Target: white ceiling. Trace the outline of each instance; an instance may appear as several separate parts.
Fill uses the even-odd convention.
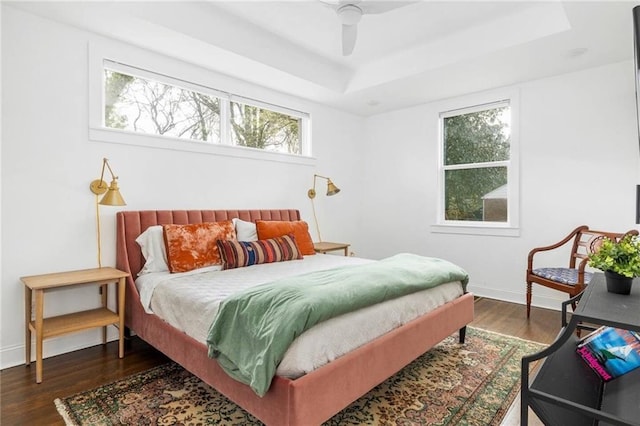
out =
[[[353,54],[346,57],[341,54],[341,25],[334,9],[327,5],[339,0],[255,1],[152,2],[18,2],[10,4],[37,14],[144,47],[258,84],[365,116],[426,102],[629,59],[633,57],[632,16],[633,2],[595,1],[580,2],[474,1],[396,1],[398,7],[382,14],[363,15],[358,27],[358,36]],[[360,0],[369,3],[377,0]]]

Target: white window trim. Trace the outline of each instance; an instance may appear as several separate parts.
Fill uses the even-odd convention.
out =
[[[475,94],[442,102],[437,105],[436,111],[438,123],[438,130],[437,139],[438,143],[437,188],[437,203],[435,223],[430,228],[433,233],[442,233],[516,237],[520,235],[519,221],[520,215],[520,191],[519,174],[520,143],[519,132],[520,100],[519,91],[514,88],[509,88]],[[473,112],[494,106],[508,100],[511,112],[510,158],[508,162],[497,162],[493,164],[500,165],[507,164],[508,217],[507,222],[476,222],[444,220],[444,172],[443,117]]]
[[[232,94],[228,94],[229,101],[248,105],[281,113],[297,118],[301,119],[300,124],[301,154],[295,156],[311,156],[311,145],[310,141],[311,127],[311,123],[310,114],[261,101]],[[224,125],[228,127],[229,123],[228,115],[226,116]],[[226,102],[225,104],[225,113],[229,114]],[[231,140],[230,133],[229,134],[229,141]],[[293,154],[284,154],[287,155],[295,155]],[[221,121],[223,118],[221,113],[221,115]],[[230,132],[229,128],[226,132]]]
[[[121,73],[148,80],[156,81],[168,85],[178,87],[196,92],[205,94],[222,99],[229,99],[229,94],[225,92],[204,85],[198,84],[160,73],[150,71],[146,69],[133,66],[106,58],[103,58],[102,67],[108,69]]]
[[[151,148],[201,153],[212,155],[218,155],[305,165],[316,165],[316,160],[311,154],[311,119],[310,114],[289,108],[211,88],[202,78],[203,70],[192,71],[196,66],[146,50],[115,42],[104,41],[90,42],[88,47],[89,95],[89,139],[93,141],[140,146]],[[104,83],[103,74],[106,62],[108,68],[146,78],[150,78],[174,85],[210,94],[221,99],[233,100],[287,114],[301,119],[301,139],[302,151],[300,155],[284,153],[220,143],[205,142],[108,128],[104,126]],[[228,109],[225,102],[221,102],[221,134],[225,133],[230,136],[230,129],[228,123]],[[230,142],[230,137],[222,139]]]

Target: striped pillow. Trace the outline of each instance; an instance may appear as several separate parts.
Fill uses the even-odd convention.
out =
[[[223,269],[230,269],[249,266],[258,264],[285,261],[298,259],[302,259],[302,255],[296,243],[295,237],[291,234],[264,240],[252,241],[221,240],[217,240],[217,244],[221,259]]]

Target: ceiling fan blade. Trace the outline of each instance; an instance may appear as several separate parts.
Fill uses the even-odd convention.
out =
[[[351,55],[355,46],[357,35],[357,25],[342,25],[342,45],[343,55],[346,56]]]
[[[335,10],[339,5],[340,4],[336,1],[328,0],[319,0],[319,2],[323,4],[323,5],[331,8]]]
[[[348,4],[355,5],[359,4],[362,0],[317,0],[322,4],[335,10],[339,9],[340,7],[345,5]]]
[[[362,10],[363,14],[379,14],[383,13],[402,7],[418,2],[416,1],[375,1],[369,0],[371,1],[363,1],[358,3],[358,7]]]

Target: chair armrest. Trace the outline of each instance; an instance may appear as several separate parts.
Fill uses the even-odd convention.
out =
[[[582,259],[579,264],[577,270],[578,268],[578,284],[579,284],[583,285],[585,282],[584,277],[585,267],[587,266],[589,259],[587,256],[586,258]]]
[[[561,247],[573,238],[579,233],[588,230],[588,226],[584,225],[578,227],[560,241],[554,244],[548,246],[538,247],[531,250],[528,255],[528,271],[531,271],[533,268],[533,259],[535,254],[539,252],[552,250]]]

